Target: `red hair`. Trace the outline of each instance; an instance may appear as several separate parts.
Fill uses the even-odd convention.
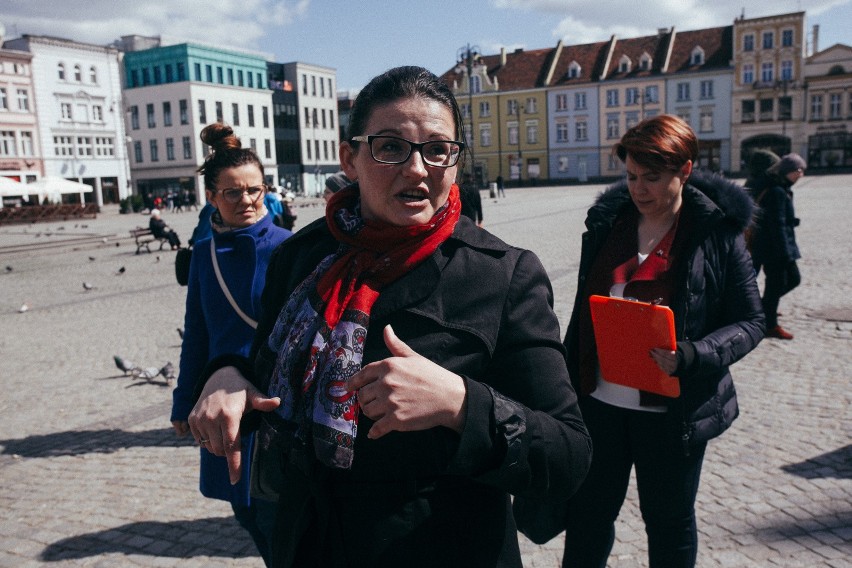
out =
[[[624,163],[628,156],[639,165],[654,171],[670,170],[675,171],[679,169],[689,160],[695,165],[698,155],[698,141],[694,132],[686,122],[673,115],[664,114],[645,119],[628,130],[612,150]]]

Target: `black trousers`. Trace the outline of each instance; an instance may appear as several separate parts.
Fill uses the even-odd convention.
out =
[[[646,528],[650,568],[691,568],[695,566],[698,544],[694,505],[697,493],[706,443],[690,446],[690,456],[685,456],[667,414],[623,409],[599,401],[591,397],[583,397],[580,402],[581,411],[593,442],[593,456],[591,468],[582,486],[569,502],[563,568],[605,568],[615,539],[615,522],[627,493],[631,470],[635,466],[640,510]]]
[[[777,312],[781,297],[790,292],[800,284],[801,276],[796,261],[788,261],[784,262],[771,262],[763,264],[763,269],[765,276],[764,291],[762,299],[762,304],[766,319],[766,329],[769,330],[778,324]]]

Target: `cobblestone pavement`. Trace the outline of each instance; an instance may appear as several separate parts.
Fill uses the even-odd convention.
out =
[[[205,499],[197,492],[197,448],[173,435],[168,421],[171,387],[162,381],[132,380],[113,365],[115,353],[146,367],[178,362],[185,290],[175,283],[171,250],[137,255],[128,230],[148,222],[143,214],[121,215],[110,205],[96,219],[0,227],[0,356],[2,360],[0,403],[0,566],[81,566],[238,567],[263,566],[250,541],[232,519],[227,503]],[[697,505],[700,536],[699,567],[852,567],[852,395],[848,386],[852,356],[852,260],[847,212],[852,208],[852,175],[803,178],[795,188],[803,284],[781,301],[782,323],[797,336],[793,341],[766,340],[733,370],[740,397],[741,416],[729,432],[709,445]],[[553,281],[557,313],[565,326],[573,298],[583,217],[601,185],[575,187],[510,189],[500,201],[484,196],[485,226],[508,242],[534,250],[541,257]],[[610,568],[647,566],[644,532],[633,485],[618,523]],[[522,540],[525,567],[559,567],[562,543],[558,537],[543,547]],[[195,223],[196,212],[163,215],[186,241]],[[322,206],[302,200],[298,227],[321,215]],[[15,252],[14,245],[29,245],[28,252]]]

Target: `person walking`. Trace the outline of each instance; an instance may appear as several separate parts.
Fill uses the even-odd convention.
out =
[[[239,427],[261,422],[259,438],[270,440],[256,455],[256,462],[270,461],[279,500],[274,557],[275,566],[420,567],[520,567],[522,562],[509,494],[566,500],[584,476],[592,452],[568,377],[548,277],[534,253],[509,246],[460,215],[459,188],[454,182],[464,147],[461,113],[450,88],[423,67],[400,67],[377,76],[362,89],[353,106],[347,139],[340,146],[341,166],[353,184],[334,194],[324,215],[282,245],[269,269],[262,316],[250,358],[222,358],[211,372],[189,419],[193,435],[218,455],[227,456],[234,480],[240,477]]]
[[[460,188],[461,210],[461,214],[469,218],[479,227],[483,227],[483,217],[482,202],[480,192],[476,188],[470,174],[463,174],[463,180]]]
[[[214,209],[210,217],[211,235],[195,241],[190,265],[179,377],[173,395],[171,422],[178,436],[189,435],[188,418],[193,405],[195,388],[206,365],[220,355],[234,353],[247,354],[254,336],[267,267],[274,249],[293,233],[274,224],[263,203],[265,191],[262,163],[251,149],[243,148],[230,127],[220,123],[214,123],[202,129],[201,140],[212,149],[198,171],[203,174],[208,204]],[[241,439],[243,455],[243,482],[231,484],[227,462],[202,446],[200,450],[200,491],[206,497],[228,501],[238,522],[251,536],[260,554],[268,566],[275,513],[275,504],[251,498],[249,493],[250,459],[255,437],[249,434]]]
[[[502,175],[498,175],[496,179],[497,189],[497,193],[498,197],[505,197],[504,183],[504,179]]]
[[[568,501],[563,568],[605,568],[615,537],[615,522],[627,493],[631,470],[635,469],[640,508],[648,539],[650,568],[690,568],[695,566],[698,544],[694,505],[707,441],[725,431],[739,414],[730,366],[754,349],[764,336],[764,317],[751,260],[742,233],[752,218],[753,203],[743,188],[715,174],[694,171],[699,142],[691,128],[679,118],[663,114],[641,122],[628,130],[613,150],[626,168],[626,179],[606,188],[588,212],[582,242],[576,299],[565,339],[568,367],[594,447],[591,470],[576,494]],[[593,295],[622,297],[669,306],[674,313],[677,350],[654,348],[648,355],[660,370],[679,380],[680,395],[674,399],[622,385],[628,377],[601,376],[589,298]]]
[[[801,221],[795,216],[792,186],[805,175],[806,163],[798,154],[792,153],[783,156],[767,169],[768,178],[765,189],[758,198],[760,207],[752,248],[752,254],[756,270],[762,267],[765,277],[762,304],[766,319],[767,337],[791,341],[795,336],[778,324],[778,310],[780,299],[800,284],[802,278],[796,261],[801,257],[794,231]]]

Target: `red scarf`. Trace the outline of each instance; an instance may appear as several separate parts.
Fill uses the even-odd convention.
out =
[[[360,221],[353,212],[361,194],[355,184],[335,193],[328,204],[326,212],[327,224],[336,240],[349,248],[339,256],[317,283],[317,292],[325,305],[324,318],[329,327],[334,328],[346,309],[355,309],[368,315],[382,288],[397,279],[428,258],[452,233],[459,218],[461,208],[458,185],[453,184],[446,203],[426,225],[398,226],[375,220],[362,220],[360,228],[351,225]]]

